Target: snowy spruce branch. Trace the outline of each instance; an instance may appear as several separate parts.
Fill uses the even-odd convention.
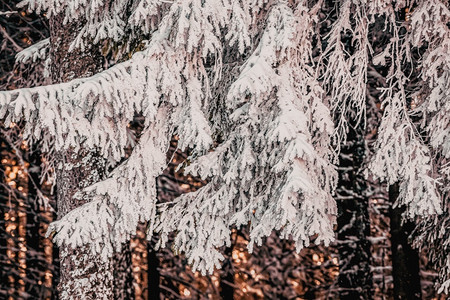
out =
[[[375,176],[390,183],[400,182],[398,205],[405,205],[410,218],[441,213],[441,189],[437,172],[448,182],[448,164],[436,165],[433,154],[440,150],[446,159],[450,157],[449,118],[449,50],[448,7],[438,0],[419,2],[411,17],[409,33],[401,37],[395,11],[407,5],[405,1],[343,1],[339,8],[337,19],[326,38],[327,46],[317,61],[313,40],[320,40],[319,27],[322,1],[311,6],[310,1],[204,0],[133,0],[95,1],[27,0],[21,4],[51,16],[62,15],[65,23],[84,20],[80,32],[71,45],[83,49],[86,43],[99,43],[105,40],[120,41],[128,34],[145,33],[149,38],[144,48],[129,59],[91,77],[75,79],[70,82],[0,93],[0,116],[7,126],[12,122],[26,121],[24,136],[31,141],[41,140],[45,149],[54,151],[94,149],[114,168],[105,178],[77,193],[76,197],[88,203],[68,213],[49,227],[56,243],[77,247],[87,244],[105,260],[135,233],[138,222],[149,222],[149,235],[159,232],[161,248],[167,243],[169,235],[175,231],[174,249],[185,252],[195,271],[212,272],[223,258],[218,248],[230,244],[230,227],[250,224],[250,251],[274,230],[279,230],[282,237],[294,239],[298,251],[309,244],[313,235],[317,242],[329,243],[333,240],[336,206],[333,195],[337,182],[334,148],[344,141],[350,117],[357,123],[365,120],[368,63],[384,64],[388,69],[387,84],[381,96],[384,111],[370,168]],[[195,192],[182,195],[172,203],[156,206],[156,179],[168,165],[166,155],[173,134],[179,137],[178,145],[181,150],[189,149],[192,154],[185,171],[208,180],[208,184]],[[412,117],[403,65],[410,60],[411,48],[419,48],[425,42],[430,46],[421,64],[423,81],[429,89],[419,107],[427,117],[424,127],[430,138],[428,142]],[[368,31],[377,16],[384,18],[386,27],[393,35],[379,54],[373,57]],[[125,148],[130,145],[128,125],[137,113],[146,118],[142,134],[130,156],[125,160]],[[17,58],[23,62],[44,56],[47,51],[44,43],[25,50]],[[234,70],[239,74],[228,84],[229,75],[223,73],[225,61],[235,57]],[[212,113],[218,111],[227,123],[221,140],[213,140],[220,126]],[[224,103],[220,103],[213,91],[222,88]],[[350,42],[342,40],[344,34],[351,34]],[[63,169],[69,166],[55,165]]]
[[[369,61],[369,54],[372,52],[368,37],[369,18],[376,12],[369,8],[369,4],[354,2],[356,1],[346,0],[340,5],[338,18],[327,35],[327,46],[320,59],[327,62],[323,62],[325,70],[322,76],[326,87],[330,94],[330,107],[336,119],[336,126],[334,135],[333,135],[335,147],[339,150],[341,145],[345,143],[348,130],[349,120],[353,119],[358,124],[365,121],[366,109],[366,96],[367,68]],[[349,42],[344,42],[343,37],[347,32],[352,32],[352,40]],[[350,44],[353,49],[352,55],[348,48]]]
[[[329,111],[322,104],[323,91],[309,68],[311,50],[310,38],[312,33],[311,26],[314,16],[310,16],[304,6],[299,5],[295,12],[286,3],[280,2],[270,9],[260,42],[241,69],[241,73],[228,92],[227,100],[234,129],[225,142],[211,152],[197,159],[185,171],[212,180],[198,191],[181,196],[173,205],[162,206],[158,230],[161,236],[161,246],[165,245],[171,231],[177,232],[174,245],[177,250],[185,252],[195,270],[212,272],[215,267],[219,267],[223,257],[217,248],[230,243],[230,225],[239,226],[250,223],[250,251],[275,229],[280,230],[283,237],[295,239],[298,251],[309,244],[309,237],[317,234],[317,242],[329,243],[333,238],[335,203],[331,195],[336,179],[336,173],[330,161],[331,153],[328,143],[333,127]],[[300,24],[295,18],[301,15],[304,21]],[[295,65],[303,69],[296,70]]]
[[[411,118],[411,114],[408,110],[407,97],[405,85],[408,80],[402,69],[403,59],[411,63],[409,39],[413,36],[407,35],[405,39],[400,38],[400,27],[396,25],[393,11],[387,16],[391,16],[390,25],[393,36],[383,52],[375,58],[377,63],[385,64],[388,59],[391,63],[387,77],[387,86],[382,92],[384,111],[379,130],[379,134],[376,144],[377,150],[370,166],[371,172],[377,177],[384,180],[389,184],[400,182],[400,193],[395,205],[406,205],[406,217],[425,216],[442,212],[440,194],[438,190],[438,181],[435,177],[432,158],[429,148],[424,142]]]
[[[19,52],[16,56],[16,62],[18,63],[22,63],[26,64],[27,63],[39,61],[43,61],[47,59],[50,45],[50,40],[51,39],[47,38]]]
[[[419,226],[415,244],[419,247],[427,247],[427,245],[437,245],[429,250],[431,260],[439,270],[438,292],[448,294],[450,290],[450,247],[447,230],[450,224],[449,192],[450,176],[449,160],[450,155],[450,29],[448,25],[450,21],[450,12],[448,4],[443,1],[434,0],[421,2],[411,16],[411,46],[420,47],[427,43],[427,50],[423,58],[423,63],[422,79],[424,83],[424,87],[416,100],[418,105],[417,110],[423,114],[425,121],[425,129],[429,136],[430,144],[437,158],[436,167],[441,183],[441,192],[444,202],[442,215],[433,216]]]
[[[145,96],[143,102],[146,125],[138,144],[124,164],[117,167],[106,180],[93,185],[85,190],[84,196],[95,200],[68,214],[60,220],[52,224],[50,229],[58,232],[54,239],[59,243],[68,242],[75,246],[88,242],[81,237],[89,236],[100,244],[106,235],[116,248],[135,232],[138,222],[149,221],[151,225],[155,220],[156,186],[156,177],[160,175],[166,166],[166,153],[175,127],[180,137],[180,147],[195,146],[201,152],[209,149],[212,142],[209,131],[209,126],[202,110],[206,96],[202,91],[208,88],[202,85],[206,75],[205,71],[197,71],[196,67],[202,68],[201,55],[207,55],[221,45],[205,44],[208,50],[202,51],[189,45],[185,35],[174,36],[172,40],[167,33],[176,26],[187,26],[184,22],[191,22],[190,26],[194,27],[195,20],[190,20],[179,17],[180,9],[190,10],[190,5],[184,1],[178,1],[161,23],[160,30],[153,37],[148,47],[142,55],[145,61],[129,61],[146,82],[143,92]],[[105,258],[111,255],[113,249],[104,248]],[[199,35],[196,44],[200,44],[205,36]],[[197,20],[208,20],[207,15],[199,16]],[[159,90],[164,90],[168,93],[161,97]],[[131,118],[121,124],[125,128]],[[107,218],[98,220],[99,215]],[[201,3],[193,0],[197,5]],[[100,227],[98,221],[103,222]]]

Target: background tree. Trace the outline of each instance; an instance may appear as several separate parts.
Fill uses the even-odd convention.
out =
[[[370,45],[369,36],[369,17],[375,13],[369,5],[357,4],[350,1],[343,1],[338,5],[332,2],[327,2],[323,9],[329,17],[326,22],[333,24],[323,24],[321,29],[323,38],[322,43],[324,50],[321,58],[328,61],[324,75],[324,81],[328,86],[330,97],[329,101],[334,115],[336,129],[334,135],[335,145],[339,150],[338,166],[339,176],[335,197],[338,209],[337,226],[337,248],[339,252],[339,267],[338,286],[340,299],[371,299],[373,295],[373,283],[370,268],[371,263],[369,203],[367,184],[363,174],[367,146],[365,138],[366,124],[367,89],[366,85]]]
[[[402,225],[402,214],[403,210],[400,208],[391,208],[391,212],[390,217],[392,254],[393,266],[394,292],[394,299],[421,299],[421,292],[419,259],[417,251],[413,249],[408,239],[414,228],[414,223],[408,222]],[[398,184],[394,184],[389,187],[389,197],[392,203],[396,202],[398,195]]]
[[[40,157],[36,149],[31,150],[21,137],[22,128],[21,124],[13,124],[10,128],[1,130],[2,149],[1,153],[2,171],[2,211],[0,215],[3,230],[0,238],[4,243],[2,247],[2,262],[1,272],[3,276],[0,291],[5,299],[9,296],[24,299],[50,297],[54,292],[49,275],[57,276],[58,265],[48,261],[47,253],[51,251],[51,243],[43,241],[43,233],[51,220],[50,206],[43,206],[43,193],[47,194],[44,186],[41,190],[40,178],[35,177],[40,170]],[[3,13],[0,19],[1,48],[0,53],[0,86],[2,90],[33,86],[48,83],[43,75],[44,65],[39,57],[34,57],[34,63],[27,66],[15,62],[15,54],[44,38],[49,34],[45,19],[15,7],[16,1],[2,2],[0,4],[0,9]]]
[[[450,83],[449,77],[450,71],[450,60],[449,56],[450,46],[450,11],[445,3],[438,1],[432,1],[428,4],[420,3],[410,17],[411,28],[409,32],[413,35],[412,46],[423,48],[424,52],[422,62],[424,72],[421,73],[422,86],[413,99],[412,104],[418,108],[419,115],[423,121],[421,128],[424,132],[431,147],[434,159],[433,170],[439,177],[443,203],[443,214],[432,217],[420,223],[417,232],[415,245],[429,250],[429,259],[439,271],[439,279],[437,284],[439,291],[448,294],[450,285],[449,270],[449,256],[450,250],[447,230],[449,222],[449,197],[448,190],[449,174],[448,159],[450,155],[449,149],[449,96],[448,87]]]

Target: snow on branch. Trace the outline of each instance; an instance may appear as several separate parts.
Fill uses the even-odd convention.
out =
[[[50,39],[48,38],[34,44],[31,46],[23,50],[16,54],[16,63],[28,63],[29,61],[34,62],[40,60],[42,61],[46,59],[49,51]]]
[[[155,117],[155,120],[145,132],[129,158],[123,164],[116,167],[106,180],[97,183],[76,194],[76,198],[86,198],[93,199],[88,203],[70,212],[59,220],[50,224],[48,234],[55,232],[56,234],[53,239],[58,245],[65,244],[76,247],[91,243],[93,250],[106,260],[125,242],[134,234],[139,222],[154,222],[156,212],[155,208],[156,196],[156,177],[161,174],[166,166],[166,153],[169,146],[171,135],[169,131],[168,108],[161,107]]]
[[[388,184],[392,184],[398,181],[400,182],[400,193],[397,201],[394,205],[398,206],[405,205],[406,209],[406,213],[409,218],[420,216],[430,215],[441,212],[441,200],[437,188],[437,180],[430,176],[433,172],[429,150],[420,140],[416,135],[414,126],[407,121],[405,115],[400,93],[397,93],[391,98],[386,99],[387,103],[380,129],[380,135],[377,141],[377,146],[378,150],[370,167],[373,174],[382,179],[386,180]]]
[[[358,124],[365,121],[366,109],[366,96],[367,70],[371,48],[368,38],[368,31],[370,12],[366,4],[355,1],[347,0],[342,2],[337,20],[328,34],[327,48],[325,49],[321,59],[327,61],[323,77],[324,82],[331,95],[330,106],[336,117],[336,127],[334,136],[336,149],[339,151],[341,144],[345,143],[349,120],[352,119]],[[350,32],[352,39],[349,43],[343,40],[343,36]],[[350,43],[352,51],[347,48]]]
[[[211,152],[199,158],[186,168],[186,172],[212,180],[196,192],[183,195],[172,204],[162,205],[159,224],[156,229],[161,233],[160,246],[164,246],[171,232],[177,232],[174,245],[175,249],[185,252],[194,269],[203,273],[212,272],[223,258],[217,248],[230,243],[230,226],[250,223],[250,252],[254,243],[260,244],[274,229],[281,230],[283,237],[295,239],[298,252],[309,243],[310,236],[318,234],[316,242],[330,242],[334,236],[332,228],[334,221],[335,203],[331,195],[337,175],[329,160],[331,153],[328,146],[320,151],[319,143],[315,144],[313,137],[315,129],[322,128],[329,137],[333,129],[329,111],[321,107],[323,92],[309,68],[311,49],[310,39],[313,31],[310,25],[315,21],[302,4],[294,11],[282,0],[270,7],[265,28],[258,45],[242,67],[240,75],[229,89],[226,104],[231,111],[230,118],[233,128],[232,132],[223,143]],[[296,22],[298,16],[304,17],[303,22]]]
[[[117,42],[121,41],[131,34],[129,29],[139,30],[146,34],[155,30],[159,20],[159,16],[163,6],[167,6],[168,1],[154,0],[124,0],[102,1],[76,0],[71,1],[57,0],[25,0],[19,3],[18,7],[25,7],[38,13],[45,12],[48,18],[61,14],[65,17],[63,20],[64,24],[79,20],[85,20],[84,24],[71,45],[71,48],[79,47],[84,49],[86,41],[97,43],[107,39]],[[129,13],[130,7],[134,9]]]
[[[138,222],[149,222],[150,234],[153,230],[156,210],[156,177],[160,175],[167,165],[166,156],[170,140],[175,130],[180,137],[179,142],[182,148],[192,146],[201,154],[210,148],[212,141],[208,121],[203,110],[210,100],[208,81],[203,65],[203,56],[216,55],[221,48],[220,40],[212,37],[220,32],[220,24],[227,15],[217,18],[213,17],[216,5],[204,10],[198,9],[204,5],[201,1],[194,0],[189,3],[185,1],[176,1],[166,16],[144,52],[135,54],[130,61],[116,66],[98,75],[106,81],[98,81],[95,76],[82,83],[88,85],[88,93],[79,92],[74,95],[83,95],[80,100],[89,95],[91,90],[96,92],[103,91],[106,87],[98,85],[108,84],[110,94],[103,98],[101,94],[97,94],[96,103],[85,101],[78,105],[89,106],[83,111],[96,110],[92,117],[94,121],[98,112],[103,112],[112,118],[124,121],[116,124],[121,129],[125,128],[136,110],[143,113],[145,120],[145,127],[139,142],[128,159],[109,174],[108,178],[93,185],[75,195],[92,201],[70,212],[49,227],[49,233],[56,232],[54,239],[58,244],[64,243],[75,247],[87,243],[94,243],[93,250],[100,252],[105,259],[135,232]],[[169,35],[172,29],[187,26],[192,34]],[[119,76],[110,73],[115,68],[126,72],[120,77],[122,83],[115,82]],[[110,141],[123,150],[123,145],[118,143],[116,137],[111,137]],[[198,38],[193,42],[201,47],[191,47],[189,38]],[[97,143],[87,144],[88,138],[82,146],[97,147]],[[95,127],[101,125],[92,122],[85,125]],[[211,31],[201,31],[200,26],[208,27]],[[193,11],[202,14],[194,18],[185,18],[194,16]],[[110,247],[103,247],[106,238]],[[121,109],[126,104],[130,111]],[[102,99],[104,105],[99,107]],[[132,82],[137,81],[138,86]]]
[[[406,205],[408,217],[441,213],[441,201],[432,152],[442,148],[449,158],[449,52],[448,9],[438,0],[420,4],[411,19],[411,33],[400,39],[395,10],[405,1],[386,1],[344,1],[328,36],[327,45],[319,64],[315,61],[313,49],[317,40],[321,1],[311,7],[310,1],[210,0],[126,0],[100,1],[27,0],[21,3],[38,11],[46,11],[49,16],[63,14],[64,22],[81,21],[84,25],[71,47],[84,47],[85,42],[120,41],[130,34],[147,33],[150,37],[143,50],[134,54],[131,59],[88,78],[81,78],[65,83],[0,93],[0,118],[5,118],[5,125],[25,119],[24,136],[29,140],[42,140],[44,149],[62,150],[95,149],[115,168],[103,179],[76,194],[88,203],[68,213],[48,228],[57,243],[75,247],[88,244],[105,259],[134,233],[138,222],[149,222],[149,236],[154,230],[160,233],[160,247],[167,243],[169,234],[176,232],[174,249],[185,252],[195,271],[212,272],[223,258],[217,248],[230,243],[230,227],[250,224],[250,251],[274,230],[279,230],[283,238],[293,238],[299,251],[310,243],[310,239],[327,244],[333,240],[336,206],[333,196],[337,181],[332,141],[339,143],[344,140],[350,117],[357,123],[365,120],[367,68],[371,51],[367,29],[377,15],[384,15],[386,25],[394,34],[373,62],[391,64],[382,96],[384,111],[371,170],[375,176],[390,183],[400,181],[399,205]],[[156,206],[156,179],[167,165],[166,154],[173,133],[178,135],[180,149],[190,149],[192,154],[186,172],[209,179],[209,183],[196,192],[182,195],[172,203]],[[408,106],[409,97],[404,86],[408,79],[403,73],[403,59],[411,61],[409,46],[419,47],[425,42],[431,45],[422,63],[424,81],[431,87],[423,106],[429,117],[430,149],[412,120]],[[122,163],[129,140],[127,128],[136,113],[143,114],[145,122],[141,137],[128,158]],[[17,55],[21,62],[45,55],[47,41]],[[215,130],[220,127],[211,112],[218,111],[228,122],[218,145],[213,148]],[[240,74],[236,77],[222,76],[223,60]],[[222,90],[221,103],[213,93]],[[351,41],[344,41],[343,34],[349,34]],[[335,128],[332,115],[338,119]]]
[[[204,5],[199,1],[193,1],[194,5],[191,9],[184,1],[179,1],[167,14],[158,31],[154,33],[146,50],[134,54],[132,58],[105,71],[88,78],[75,79],[71,82],[16,91],[0,92],[1,117],[6,117],[6,124],[24,119],[28,121],[24,135],[33,139],[41,139],[46,133],[56,137],[54,146],[58,151],[72,147],[76,149],[82,145],[88,147],[96,147],[105,158],[118,162],[124,155],[124,148],[127,144],[127,125],[132,119],[135,113],[143,113],[147,120],[152,119],[163,92],[166,99],[176,106],[186,102],[185,97],[189,97],[190,117],[178,124],[181,132],[185,125],[196,126],[195,120],[204,119],[203,124],[191,134],[182,135],[182,144],[186,140],[186,146],[193,145],[191,141],[197,133],[201,133],[206,130],[203,138],[208,135],[207,117],[194,113],[206,103],[198,102],[209,96],[207,78],[201,58],[220,53],[222,45],[215,35],[220,33],[220,26],[228,16],[225,12],[216,17],[217,9],[210,5],[210,10],[195,8]],[[176,28],[181,32],[171,38],[168,34]],[[191,45],[202,44],[201,51]],[[206,149],[211,141],[199,145]],[[186,91],[186,79],[192,83]],[[186,10],[195,10],[198,16]],[[194,80],[199,83],[196,90]],[[203,87],[208,93],[203,95]],[[189,28],[190,32],[186,32],[184,28]],[[210,29],[206,31],[202,27]]]
[[[450,160],[450,29],[448,25],[450,21],[450,13],[448,1],[431,0],[433,1],[422,1],[412,13],[410,19],[411,45],[418,48],[427,45],[426,51],[422,60],[422,72],[423,88],[415,99],[418,106],[416,110],[422,114],[424,121],[424,128],[428,134],[430,146],[436,155],[436,169],[438,170],[441,182],[440,189],[444,203],[443,207],[444,213],[426,219],[420,224],[415,241],[416,246],[423,247],[436,246],[430,248],[429,253],[431,260],[439,271],[439,279],[436,284],[439,293],[450,293],[450,249],[447,232],[450,224],[449,206]]]
[[[430,150],[423,141],[410,117],[407,107],[407,97],[405,89],[406,77],[402,70],[402,63],[404,59],[411,61],[409,44],[399,38],[399,27],[395,24],[395,19],[390,19],[393,36],[381,55],[388,57],[391,62],[390,72],[387,76],[388,87],[383,90],[384,112],[376,144],[376,152],[369,169],[378,178],[385,180],[390,184],[400,181],[400,193],[395,205],[406,205],[406,217],[413,218],[417,216],[427,216],[442,212],[440,195]],[[384,57],[382,61],[387,61]]]
[[[102,155],[106,158],[118,161],[124,154],[123,149],[127,143],[126,125],[131,121],[135,111],[141,111],[145,85],[145,74],[139,73],[139,68],[131,69],[130,61],[115,66],[108,70],[88,78],[77,79],[67,83],[4,92],[0,92],[0,117],[5,118],[5,125],[25,119],[27,121],[24,131],[24,136],[29,139],[34,140],[44,139],[45,135],[49,134],[55,138],[53,147],[58,151],[72,147],[77,150],[82,144],[88,147],[98,147]],[[133,62],[142,62],[143,55],[140,53],[135,55]],[[140,81],[135,78],[142,78]]]
[[[442,149],[443,154],[446,158],[450,158],[450,29],[448,25],[450,21],[450,10],[442,1],[435,0],[428,3],[422,3],[413,13],[411,17],[411,44],[415,47],[419,47],[426,43],[428,44],[428,50],[424,56],[422,77],[424,81],[428,83],[429,91],[425,91],[425,95],[424,99],[417,99],[421,105],[420,109],[431,119],[427,127],[431,140],[431,146],[436,149]]]

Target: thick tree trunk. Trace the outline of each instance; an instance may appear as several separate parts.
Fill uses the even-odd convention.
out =
[[[93,255],[88,245],[85,245],[76,249],[66,246],[60,247],[60,279],[59,290],[61,299],[114,299],[113,286],[114,281],[113,266],[113,258],[106,262],[96,255]],[[79,153],[68,151],[64,153],[59,153],[58,160],[63,163],[63,167],[56,171],[57,184],[58,214],[59,218],[63,216],[73,209],[85,203],[73,199],[74,193],[82,187],[91,184],[90,178],[99,176],[98,172],[103,168],[103,162],[86,150]],[[89,157],[89,160],[82,160],[83,157]],[[100,166],[98,171],[95,167]]]
[[[339,182],[337,194],[338,216],[338,240],[339,262],[339,271],[338,282],[340,299],[347,299],[351,300],[362,299],[372,299],[373,289],[373,284],[370,269],[371,254],[370,249],[370,243],[367,238],[370,234],[370,222],[368,208],[368,200],[365,194],[367,186],[361,172],[365,149],[363,131],[360,125],[357,129],[350,128],[348,135],[348,140],[346,144],[342,149],[340,157],[339,174]]]
[[[404,208],[398,207],[395,208],[391,207],[390,214],[390,228],[391,238],[392,260],[392,273],[394,285],[394,299],[399,300],[404,300],[421,299],[421,290],[420,273],[419,256],[416,250],[412,248],[408,240],[408,238],[414,229],[414,223],[407,221],[402,223]],[[389,199],[392,205],[394,204],[399,194],[399,184],[394,184],[389,187]]]
[[[60,247],[60,277],[59,290],[61,299],[127,299],[129,290],[126,286],[129,278],[126,273],[131,273],[131,251],[124,251],[105,262],[99,256],[92,254],[88,244],[75,249],[66,246]],[[66,82],[75,78],[91,76],[102,70],[103,59],[97,46],[86,43],[86,49],[75,49],[69,52],[70,45],[83,24],[80,21],[64,24],[62,14],[50,18],[51,62],[52,83]],[[82,149],[76,152],[70,149],[56,154],[57,164],[56,174],[57,184],[57,199],[58,219],[70,211],[84,204],[87,200],[78,200],[73,198],[74,194],[81,189],[92,184],[102,178],[105,172],[105,161],[93,149]],[[117,261],[119,265],[115,268]]]

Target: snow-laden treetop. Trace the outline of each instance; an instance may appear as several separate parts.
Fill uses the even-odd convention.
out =
[[[144,50],[137,52],[129,59],[91,77],[74,79],[70,82],[0,93],[0,116],[6,124],[26,120],[25,135],[31,141],[42,140],[45,149],[57,150],[88,148],[96,149],[114,168],[105,178],[75,195],[91,201],[51,224],[49,231],[56,232],[54,241],[75,246],[87,243],[106,258],[135,232],[138,222],[149,221],[149,236],[156,230],[160,235],[160,246],[166,244],[170,232],[176,232],[175,249],[184,251],[196,270],[211,272],[223,258],[217,248],[230,243],[230,227],[250,224],[250,250],[276,228],[283,237],[295,239],[298,251],[309,243],[312,236],[318,242],[330,243],[334,237],[336,206],[332,197],[338,177],[334,165],[339,144],[345,140],[349,118],[365,122],[368,64],[385,65],[389,73],[381,98],[384,114],[378,133],[377,149],[370,166],[373,175],[390,183],[399,181],[402,185],[398,205],[406,205],[409,217],[431,215],[442,211],[437,178],[450,177],[434,161],[433,153],[439,152],[446,158],[450,157],[449,109],[450,33],[447,24],[450,14],[444,1],[386,1],[344,0],[337,8],[338,16],[326,36],[321,35],[320,26],[326,15],[323,10],[324,2],[269,0],[76,0],[26,0],[21,4],[50,16],[64,14],[64,22],[79,22],[83,25],[72,45],[72,49],[107,40],[120,41],[133,36],[148,35]],[[179,137],[178,145],[181,150],[190,149],[192,154],[184,171],[209,179],[208,184],[197,191],[183,195],[172,203],[156,206],[155,178],[167,167],[167,149],[174,133]],[[409,76],[404,73],[404,64],[412,61],[411,50],[425,48],[421,62],[423,89],[414,96],[417,110],[410,109],[411,94],[404,89]],[[128,126],[137,112],[145,117],[145,128],[131,155],[122,163],[129,142]],[[370,25],[385,21],[386,34],[390,37],[384,45],[373,48]],[[18,56],[22,61],[44,55],[50,43],[45,42]],[[407,20],[398,20],[396,13],[406,7],[415,7]],[[417,111],[425,118],[421,129],[410,116]],[[429,141],[425,142],[422,132],[428,132]],[[351,41],[342,39],[350,32]]]

